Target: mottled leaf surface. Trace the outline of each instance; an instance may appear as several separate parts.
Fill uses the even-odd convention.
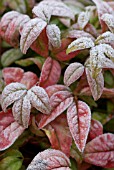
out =
[[[97,137],[91,141],[86,145],[84,158],[85,162],[87,162],[94,165],[103,167],[108,168],[113,168],[114,166],[114,134],[108,133],[107,134],[103,134]]]
[[[70,64],[65,71],[64,76],[64,82],[66,86],[69,86],[74,82],[81,77],[84,71],[84,66],[81,64],[76,62],[71,64]]]
[[[62,152],[58,150],[50,149],[46,149],[48,150],[43,150],[45,151],[41,152],[37,155],[35,157],[30,164],[27,169],[28,170],[38,169],[40,168],[42,170],[50,170],[56,168],[60,168],[64,167],[62,168],[68,167],[70,166],[70,162],[66,155]]]
[[[78,100],[77,107],[75,103],[74,103],[68,108],[67,113],[67,117],[69,128],[71,132],[71,133],[76,145],[80,152],[83,152],[86,144],[87,137],[89,132],[90,126],[91,116],[91,112],[89,107],[85,102],[79,101]]]

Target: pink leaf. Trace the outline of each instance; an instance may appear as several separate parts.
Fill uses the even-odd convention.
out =
[[[46,58],[47,56],[48,58],[48,39],[46,34],[46,30],[45,27],[41,33],[40,34],[38,38],[37,36],[37,39],[32,43],[31,48],[33,50],[37,53]]]
[[[42,68],[41,74],[40,78],[39,83],[40,86],[45,87],[56,84],[58,81],[60,77],[61,72],[61,68],[59,64],[56,60],[54,60],[49,57],[48,57],[45,62]]]
[[[29,99],[27,98],[27,94],[26,96],[21,99],[20,99],[14,103],[12,110],[15,121],[16,121],[25,128],[27,128],[29,123],[30,117],[31,105]]]
[[[97,137],[98,136],[103,134],[103,128],[102,124],[98,121],[94,119],[91,120],[91,125],[89,135],[89,139],[91,140]]]
[[[65,154],[58,150],[50,149],[48,149],[42,152],[39,152],[38,155],[35,156],[35,157],[28,167],[27,170],[38,169],[40,168],[42,170],[46,169],[51,170],[55,168],[63,168],[61,167],[65,168],[66,166],[66,168],[70,166],[70,161]]]
[[[37,86],[33,86],[29,91],[28,89],[27,96],[30,101],[30,102],[32,105],[34,107],[41,112],[45,114],[49,114],[51,110],[50,105],[48,94],[46,92],[42,87]]]
[[[98,0],[92,0],[96,5],[97,6],[98,14],[100,22],[102,28],[102,32],[103,32],[107,31],[107,27],[105,23],[102,19],[103,14],[108,13],[110,14],[113,13],[113,9],[109,6],[107,2],[101,1],[101,2]]]
[[[16,122],[15,123],[12,113],[11,109],[10,111],[9,109],[6,113],[2,112],[4,111],[0,112],[0,151],[2,151],[10,147],[21,134],[22,134],[24,130],[25,129],[21,126]]]
[[[39,128],[41,128],[45,126],[52,121],[62,113],[70,106],[73,101],[73,98],[70,92],[66,91],[60,91],[55,93],[51,96],[50,101],[52,107],[52,111],[50,115],[48,116],[43,116],[39,124]]]
[[[70,91],[70,88],[67,87],[63,85],[58,85],[60,84],[56,85],[49,86],[45,89],[48,94],[49,98],[55,93],[61,91]]]
[[[16,100],[20,99],[26,94],[27,90],[26,91],[26,86],[22,85],[24,84],[18,83],[11,83],[5,87],[2,93],[1,105],[4,112],[5,112],[7,107],[14,103]]]
[[[84,158],[85,162],[87,162],[94,165],[99,166],[106,168],[113,168],[114,166],[114,134],[108,133],[107,134],[103,134],[95,138],[86,145]]]
[[[92,78],[92,75],[89,69],[87,67],[86,69],[86,73],[88,82],[92,95],[94,99],[94,100],[98,100],[101,96],[103,91],[104,86],[104,82],[103,73],[102,75],[101,71],[95,79]]]
[[[71,64],[70,64],[65,71],[64,78],[64,82],[66,86],[69,86],[81,77],[84,71],[84,66],[81,64],[76,62]]]
[[[24,53],[26,53],[28,49],[37,38],[46,26],[47,24],[46,22],[41,19],[35,18],[33,19],[32,19],[26,24],[25,24],[21,34],[20,45],[21,51]]]
[[[37,75],[29,71],[27,72],[25,72],[20,82],[21,83],[25,85],[26,85],[27,89],[29,89],[33,86],[38,82],[38,78]]]
[[[8,68],[4,68],[2,71],[3,77],[6,84],[7,85],[13,82],[20,82],[21,78],[22,79],[24,71],[23,69],[16,67],[18,68],[12,67],[6,67]]]
[[[49,46],[51,49],[51,46],[57,48],[59,48],[61,45],[61,33],[59,27],[54,24],[50,24],[52,25],[48,25],[46,29],[47,35],[49,42]]]
[[[68,123],[71,133],[76,145],[80,152],[83,152],[86,144],[87,137],[89,132],[90,126],[91,117],[91,113],[90,109],[87,104],[81,101],[78,101],[77,108],[75,103],[74,103],[68,108],[67,113],[67,117]]]
[[[58,140],[60,145],[61,151],[67,155],[69,158],[70,154],[70,150],[72,143],[72,139],[71,134],[69,130],[67,120],[66,115],[62,114],[64,115],[61,115],[58,117],[52,122],[51,121],[51,125],[55,130],[55,134],[56,132],[57,138]]]

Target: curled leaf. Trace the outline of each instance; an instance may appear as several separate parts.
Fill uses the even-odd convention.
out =
[[[54,24],[50,24],[52,25],[48,25],[46,29],[47,35],[49,41],[49,45],[51,48],[51,45],[56,48],[59,48],[61,45],[61,38],[60,40],[61,36],[60,38],[61,34],[59,27]]]
[[[26,87],[26,86],[20,83],[11,83],[5,87],[2,93],[1,105],[4,112],[5,112],[7,107],[9,106],[17,100],[22,98],[26,93],[27,92]]]
[[[88,11],[84,11],[86,12],[81,12],[78,17],[78,22],[80,29],[84,29],[85,25],[86,26],[90,19],[90,12]]]
[[[54,60],[50,57],[48,57],[45,61],[44,65],[43,65],[40,78],[39,83],[40,86],[45,87],[53,85],[57,83],[60,77],[61,72],[61,68],[59,63],[55,60]]]
[[[84,71],[84,66],[81,64],[76,62],[71,64],[70,64],[65,71],[64,77],[64,81],[65,85],[69,86],[74,82],[81,77]]]
[[[50,106],[49,98],[45,90],[41,87],[37,86],[33,86],[30,90],[28,90],[27,94],[28,98],[30,101],[30,102],[32,105],[34,107],[41,112],[45,114],[49,114],[51,109]]]
[[[55,168],[59,169],[57,168],[63,168],[67,167],[66,168],[70,166],[70,162],[66,155],[62,152],[58,150],[50,149],[48,149],[44,151],[39,153],[39,154],[35,156],[35,157],[28,167],[27,170],[38,169],[40,168],[42,170],[46,169],[50,170]]]
[[[26,24],[25,24],[23,29],[21,33],[20,46],[22,52],[25,53],[26,53],[28,49],[37,38],[46,26],[47,24],[46,22],[41,19],[35,18],[33,19],[32,19]]]
[[[73,104],[68,108],[67,113],[67,117],[69,128],[71,132],[71,133],[76,145],[80,152],[83,152],[86,144],[87,137],[89,132],[90,126],[91,116],[91,112],[89,106],[85,103],[86,102],[78,101],[77,108],[75,103],[71,103]]]
[[[68,54],[74,51],[86,49],[93,47],[94,47],[94,43],[91,38],[84,37],[80,37],[82,38],[79,38],[73,41],[68,47],[66,51],[67,55]]]
[[[104,33],[97,37],[96,41],[95,39],[95,44],[106,44],[104,43],[109,44],[113,43],[114,39],[114,34],[108,31]]]
[[[103,134],[95,138],[86,145],[84,158],[85,162],[87,162],[94,165],[99,166],[106,168],[113,168],[114,166],[114,158],[113,160],[114,156],[114,134],[108,133],[107,134]]]
[[[103,91],[104,85],[104,80],[102,72],[99,73],[97,77],[96,75],[96,78],[93,78],[92,75],[91,71],[87,68],[86,69],[86,73],[88,82],[92,95],[94,99],[94,100],[98,100],[101,96]]]
[[[111,32],[114,33],[114,19],[113,15],[107,13],[102,16],[102,20],[106,23]]]

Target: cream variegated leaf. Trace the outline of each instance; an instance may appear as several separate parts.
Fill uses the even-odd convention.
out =
[[[35,18],[33,19],[32,19],[27,23],[25,24],[21,33],[20,46],[22,52],[25,53],[26,53],[28,49],[37,38],[46,26],[47,24],[46,22],[41,19]]]
[[[65,170],[67,170],[67,167],[71,166],[70,161],[66,155],[62,152],[58,150],[52,149],[46,149],[48,150],[44,150],[43,152],[40,152],[37,154],[29,165],[27,169],[28,170],[33,170],[37,169],[44,170],[50,170],[54,169],[52,170],[56,169],[54,170],[61,168],[61,170],[62,170],[62,167]],[[69,167],[68,169],[69,170]]]
[[[75,143],[80,152],[83,152],[86,144],[86,142],[88,135],[90,127],[91,116],[91,112],[89,107],[85,102],[79,101],[78,102],[76,107],[75,101],[68,109],[67,112],[67,119],[69,127],[70,130]]]
[[[62,2],[61,1],[49,0],[51,1],[46,0],[41,2],[38,5],[33,8],[32,12],[38,17],[48,22],[50,21],[51,16],[53,16],[66,17],[74,20],[74,15],[71,9],[66,5]]]
[[[71,64],[70,64],[65,71],[64,78],[64,82],[66,86],[69,86],[74,82],[81,77],[84,71],[84,66],[81,64],[76,62]]]
[[[5,87],[2,93],[1,104],[2,108],[4,112],[6,111],[7,107],[14,103],[16,101],[20,99],[26,94],[27,90],[26,91],[26,86],[20,83],[11,83]]]
[[[111,14],[106,13],[106,15],[105,13],[102,17],[102,20],[106,23],[111,32],[114,33],[114,16]]]
[[[52,45],[54,47],[56,48],[59,48],[61,45],[61,33],[59,27],[54,24],[50,24],[52,25],[48,25],[46,29],[47,35],[49,41],[49,45],[50,49]]]
[[[92,72],[88,69],[90,68],[86,68],[86,73],[88,82],[92,95],[94,99],[94,100],[98,100],[101,96],[103,91],[104,85],[104,80],[102,72],[99,73],[96,77],[97,78],[93,78],[92,76]]]
[[[30,118],[31,104],[29,100],[27,95],[25,96],[14,103],[12,110],[14,119],[21,125],[23,125],[24,128],[27,128],[28,127]]]
[[[75,51],[80,50],[86,49],[94,47],[94,43],[91,38],[84,37],[80,37],[82,38],[79,38],[73,41],[68,47],[66,51],[67,55],[68,54]]]
[[[114,42],[114,34],[109,31],[108,31],[104,33],[100,35],[99,35],[95,41],[95,44],[106,44],[104,43],[109,44],[110,44]]]
[[[32,105],[34,107],[41,112],[45,114],[49,114],[51,110],[50,105],[48,94],[46,92],[42,87],[37,86],[33,86],[27,93],[27,97],[29,98],[30,102]]]

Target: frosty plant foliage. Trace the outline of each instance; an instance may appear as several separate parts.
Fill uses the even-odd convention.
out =
[[[18,0],[10,2],[9,0],[2,0],[0,3],[0,52],[1,56],[0,73],[0,102],[1,106],[0,115],[0,169],[5,170],[9,169],[14,170],[53,170],[84,170],[101,167],[102,168],[114,168],[114,89],[114,1],[108,2],[104,0],[91,0],[86,1],[80,0],[75,1],[63,0],[44,0],[40,1],[30,0]]]

